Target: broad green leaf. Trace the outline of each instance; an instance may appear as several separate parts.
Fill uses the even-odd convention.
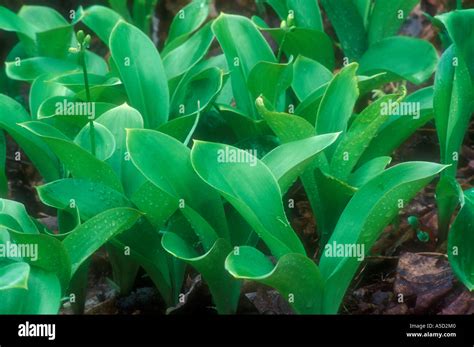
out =
[[[26,22],[30,23],[34,27],[37,32],[45,31],[56,28],[64,26],[69,24],[61,15],[60,13],[55,10],[51,7],[45,6],[38,6],[24,5],[20,10],[17,15]]]
[[[107,186],[99,183],[84,179],[74,179],[68,178],[59,180],[37,187],[37,191],[40,199],[46,205],[59,209],[67,209],[73,206],[77,207],[83,220],[87,220],[100,213],[112,208],[123,207],[131,207],[130,203],[122,194]]]
[[[472,247],[474,240],[474,189],[469,190],[464,192],[464,203],[451,228],[448,239],[448,252],[449,260],[455,274],[470,291],[474,291],[474,253]]]
[[[9,229],[8,231],[12,241],[21,247],[31,247],[33,244],[36,250],[28,257],[22,257],[23,261],[29,263],[31,267],[39,268],[45,271],[55,274],[60,282],[64,293],[66,291],[71,275],[71,264],[67,253],[61,242],[52,236],[41,234],[29,234]]]
[[[112,31],[117,24],[122,18],[118,13],[106,7],[98,5],[93,5],[84,10],[81,5],[78,10],[75,17],[74,24],[81,21],[90,29],[108,46]]]
[[[321,3],[338,37],[345,55],[349,58],[351,62],[359,59],[367,49],[368,45],[363,19],[359,13],[358,8],[352,0],[340,0],[336,1],[330,0],[321,0]]]
[[[29,121],[30,117],[19,103],[9,97],[0,94],[0,127],[10,135],[25,152],[28,157],[33,163],[45,180],[50,181],[60,178],[60,167],[57,159],[47,145],[43,143],[40,139],[32,138],[30,132],[16,125],[19,123]]]
[[[452,166],[446,170],[445,174],[455,177],[457,168],[457,157],[461,147],[472,113],[474,109],[472,100],[474,99],[473,87],[466,63],[462,57],[457,57],[457,66],[453,66],[453,62],[455,57],[455,46],[451,46],[443,55],[437,70],[435,80],[433,103],[436,128],[440,144],[441,156],[441,162],[445,164],[451,164]]]
[[[158,0],[135,0],[133,3],[133,19],[134,25],[144,32],[148,37],[150,34],[151,24],[154,13],[155,8],[157,4]]]
[[[128,1],[126,0],[108,0],[108,2],[111,8],[118,13],[129,22],[132,22],[132,20],[130,12],[128,8]]]
[[[392,105],[401,101],[401,95],[394,94],[381,97],[366,108],[358,115],[354,119],[348,131],[339,143],[335,151],[330,165],[332,174],[345,182],[357,164],[363,153],[377,133],[381,125],[388,120],[392,111]]]
[[[317,154],[336,141],[339,134],[328,134],[316,136],[301,140],[286,143],[278,147],[263,157],[262,162],[271,170],[279,185],[282,195],[286,193],[299,176],[301,176],[303,173],[314,160]]]
[[[14,288],[0,291],[0,314],[57,314],[59,310],[61,302],[61,288],[59,280],[54,274],[45,271],[39,268],[35,268],[31,267],[28,278],[27,289],[19,288]]]
[[[343,212],[327,245],[346,245],[354,247],[362,247],[366,255],[380,235],[384,228],[398,215],[401,201],[404,207],[413,197],[439,173],[446,167],[442,165],[425,162],[407,162],[392,167],[372,180],[357,191]],[[335,257],[324,251],[320,264],[321,272],[326,281],[323,308],[323,313],[337,313],[345,292],[360,264],[360,258],[347,255],[343,257]]]
[[[370,160],[365,163],[358,168],[349,176],[347,181],[350,186],[356,187],[360,187],[362,186],[383,172],[390,163],[393,158],[386,156],[381,156]]]
[[[218,105],[218,108],[220,116],[225,119],[226,123],[231,127],[236,136],[240,140],[248,138],[256,138],[262,135],[267,135],[271,134],[271,131],[264,120],[255,120],[249,117],[236,109],[229,106],[223,105]]]
[[[314,174],[314,183],[316,184],[318,191],[318,196],[322,204],[315,209],[316,213],[318,232],[320,236],[320,245],[324,246],[327,242],[332,234],[337,223],[344,209],[356,191],[358,190],[347,183],[333,176],[318,168]],[[305,190],[309,183],[309,179],[304,177],[304,184]],[[322,218],[318,218],[318,216],[323,216]]]
[[[12,200],[0,199],[0,212],[11,217],[15,220],[17,224],[21,229],[17,230],[27,234],[38,234],[39,232],[38,228],[33,220],[28,214],[23,204]]]
[[[74,178],[92,180],[108,186],[121,192],[123,189],[121,183],[110,166],[96,158],[86,150],[75,144],[52,126],[39,122],[27,122],[21,124],[21,126],[40,138],[46,143],[57,156],[61,162],[70,172]]]
[[[156,186],[180,203],[183,211],[188,207],[199,213],[214,229],[221,237],[228,238],[228,231],[221,200],[219,195],[202,181],[192,168],[190,157],[190,150],[185,145],[173,138],[157,131],[133,129],[128,131],[127,138],[127,149],[134,164],[144,176]],[[147,151],[142,150],[147,147]],[[151,156],[155,160],[150,160]],[[181,178],[176,181],[176,177]]]
[[[209,251],[201,255],[181,238],[176,234],[168,232],[164,234],[162,241],[163,247],[171,254],[193,266],[198,272],[202,274],[204,280],[207,282],[217,308],[217,311],[221,314],[230,314],[236,312],[240,291],[240,283],[232,278],[226,271],[224,267],[224,263],[227,256],[232,250],[231,245],[225,239],[218,239]]]
[[[30,111],[32,119],[38,119],[38,112],[41,105],[44,101],[52,97],[57,97],[58,101],[62,96],[70,96],[72,93],[65,87],[57,83],[51,82],[51,75],[46,74],[40,76],[34,80],[31,86],[29,98],[29,103]]]
[[[446,13],[436,17],[439,20],[444,24],[451,39],[455,46],[456,55],[457,55],[463,58],[469,70],[473,84],[474,82],[474,64],[471,57],[474,55],[474,32],[472,28],[472,23],[474,19],[474,9],[467,9],[465,10],[457,10]]]
[[[6,31],[18,32],[22,33],[31,38],[34,38],[34,34],[35,30],[32,25],[16,15],[15,13],[4,7],[0,5],[0,29]]]
[[[323,85],[329,82],[333,77],[332,72],[319,62],[299,55],[293,66],[294,70],[293,75],[294,75],[292,85],[294,91],[300,101],[304,100],[313,92]]]
[[[370,17],[370,24],[368,30],[368,34],[369,46],[385,38],[396,35],[404,22],[409,18],[411,10],[419,3],[419,0],[393,0],[389,1],[379,0],[375,0],[373,8]]]
[[[419,128],[429,122],[433,117],[433,87],[428,87],[419,90],[404,99],[405,105],[409,106],[405,111],[401,108],[398,112],[394,112],[382,126],[378,134],[371,142],[369,146],[365,151],[359,163],[363,163],[371,159],[381,156],[390,156],[394,150],[400,146],[404,142]],[[410,107],[417,112],[405,112],[410,111]]]
[[[131,228],[142,215],[139,211],[129,208],[114,208],[101,213],[90,219],[75,229],[63,240],[63,244],[70,257],[72,266],[72,274],[74,274],[82,263],[89,258],[92,254],[113,237],[122,232]]]
[[[6,62],[6,72],[8,77],[15,80],[26,81],[33,81],[41,75],[48,73],[54,74],[63,73],[70,71],[79,70],[79,66],[68,61],[44,57],[32,57],[34,58],[23,59],[18,61]]]
[[[399,36],[384,39],[371,46],[365,54],[361,58],[359,62],[360,66],[359,73],[366,75],[371,75],[382,72],[388,72],[394,74],[415,84],[420,84],[429,79],[435,70],[438,60],[438,56],[436,50],[431,43],[421,39]]]
[[[0,292],[6,290],[15,288],[24,289],[28,289],[27,284],[30,271],[30,267],[27,263],[21,262],[15,262],[5,266],[0,266]]]
[[[247,81],[249,91],[254,100],[255,99],[260,96],[265,97],[271,104],[280,109],[284,107],[284,102],[281,98],[289,87],[293,79],[293,68],[291,62],[287,64],[279,64],[267,62],[258,62],[250,72]]]
[[[301,55],[319,62],[331,71],[334,67],[335,61],[333,48],[333,44],[328,35],[321,31],[305,28],[292,27],[288,29],[276,28],[261,28],[261,30],[268,32],[277,42],[282,50],[289,59],[292,56],[296,57]]]
[[[357,79],[355,75],[358,65],[356,64],[350,64],[341,70],[332,80],[329,84],[319,106],[315,127],[318,134],[346,131],[348,121],[352,114],[355,103],[359,95],[357,84]]]
[[[73,141],[82,148],[86,150],[92,154],[91,134],[92,130],[94,132],[95,148],[95,157],[100,160],[103,161],[111,157],[115,150],[116,145],[114,136],[107,128],[99,123],[94,122],[94,126],[95,127],[91,128],[90,123],[86,124],[83,128],[77,135]]]
[[[166,44],[166,46],[173,46],[177,40],[180,43],[184,41],[187,36],[199,28],[207,18],[209,14],[209,0],[192,0],[189,4],[180,10],[173,20],[170,27]]]
[[[298,253],[305,254],[303,246],[290,225],[284,212],[281,192],[275,178],[267,166],[250,153],[237,148],[221,144],[201,142],[195,142],[191,155],[193,167],[202,179],[222,194],[224,198],[230,202],[256,231],[277,258],[287,253]]]
[[[286,0],[287,9],[287,13],[292,10],[295,24],[298,27],[313,29],[320,31],[323,31],[323,24],[318,2],[317,0]]]
[[[436,193],[435,195],[438,212],[438,239],[442,242],[446,241],[453,214],[462,201],[463,194],[462,189],[456,178],[446,174],[442,175],[436,187]]]
[[[207,53],[214,39],[214,35],[211,29],[211,25],[209,24],[201,29],[179,46],[167,53],[163,58],[163,63],[167,78],[170,79],[181,75],[186,72],[199,62]]]
[[[69,48],[73,46],[73,27],[68,24],[63,26],[40,32],[36,33],[36,40],[38,55],[41,56],[50,57],[60,59],[64,59],[68,57],[69,53]]]
[[[121,79],[125,86],[130,102],[131,106],[138,110],[143,117],[145,127],[156,127],[164,123],[168,120],[169,107],[169,93],[166,76],[160,56],[153,43],[145,34],[138,29],[124,22],[120,22],[115,27],[110,37],[110,47],[112,56],[120,73]]]
[[[140,175],[131,161],[127,154],[126,143],[126,129],[143,128],[143,119],[139,112],[126,104],[124,104],[106,112],[96,121],[107,128],[113,136],[115,140],[115,149],[110,157],[107,161],[114,170],[118,177],[120,177],[126,193],[131,195],[131,193],[137,185],[137,175]]]
[[[303,314],[317,314],[321,312],[323,293],[323,281],[319,269],[311,259],[301,254],[292,253],[282,256],[274,267],[273,263],[262,253],[253,247],[243,246],[228,256],[225,265],[226,268],[235,278],[256,281],[277,289],[282,296],[283,300],[287,300],[296,313]]]
[[[173,116],[184,115],[189,115],[201,112],[213,101],[222,88],[224,83],[224,75],[223,71],[216,67],[211,67],[195,74],[190,73],[183,77],[173,95],[171,103],[171,113]]]
[[[157,130],[170,136],[174,138],[183,143],[187,140],[191,134],[192,136],[193,129],[198,119],[198,114],[190,114],[192,115],[178,117],[160,126]]]
[[[221,14],[212,24],[212,29],[224,52],[229,67],[231,72],[231,79],[234,97],[238,108],[245,113],[255,118],[254,100],[247,91],[247,82],[250,72],[259,61],[266,61],[272,63],[276,62],[273,52],[264,38],[255,25],[248,19],[241,16]]]

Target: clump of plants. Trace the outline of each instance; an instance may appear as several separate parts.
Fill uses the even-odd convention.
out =
[[[456,179],[459,152],[473,112],[474,10],[458,9],[431,19],[443,40],[444,50],[440,58],[431,42],[397,34],[418,0],[384,1],[327,0],[315,1],[275,0],[256,1],[262,10],[273,11],[281,18],[281,25],[273,28],[261,16],[247,17],[223,13],[209,20],[209,0],[194,0],[176,14],[164,43],[154,44],[152,22],[156,1],[134,1],[131,9],[125,1],[110,1],[111,8],[97,5],[71,10],[67,20],[50,7],[23,6],[17,14],[0,6],[0,30],[14,32],[19,39],[6,58],[0,101],[1,154],[0,247],[0,313],[55,314],[68,301],[78,314],[83,311],[92,254],[105,247],[113,272],[112,280],[123,294],[131,292],[141,268],[153,282],[168,307],[176,306],[183,296],[183,282],[189,267],[200,274],[210,290],[217,313],[236,313],[243,281],[255,281],[276,289],[296,313],[336,314],[362,262],[388,225],[399,225],[402,212],[419,191],[435,180],[439,221],[438,244],[447,253],[456,276],[470,290],[474,290],[474,189],[463,190]],[[56,211],[58,230],[51,230],[27,212],[23,205],[10,199],[6,171],[6,135],[14,140],[44,180],[35,188],[41,203]],[[434,121],[439,141],[441,163],[413,161],[391,165],[393,153],[423,125]],[[314,259],[286,216],[295,203],[288,191],[297,184],[303,187],[316,222],[320,256]],[[323,10],[336,35],[331,37],[323,27]]]

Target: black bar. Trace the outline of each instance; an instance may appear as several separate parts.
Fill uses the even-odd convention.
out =
[[[369,344],[386,345],[427,345],[474,346],[474,316],[315,316],[260,316],[256,315],[218,316],[190,316],[0,316],[0,346],[42,344],[59,344],[63,345],[78,344],[118,344],[137,345],[149,342],[160,344],[179,344],[194,345],[203,343],[207,345],[232,343],[243,344],[275,344],[287,341],[292,345],[303,344],[317,345],[321,343],[332,344],[365,345]],[[27,322],[37,324],[55,324],[55,338],[52,342],[46,337],[18,337],[19,325]],[[408,337],[407,333],[428,333],[455,334],[455,337]]]

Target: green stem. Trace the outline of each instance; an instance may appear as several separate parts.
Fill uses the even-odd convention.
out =
[[[462,10],[462,0],[456,0],[457,10]]]
[[[90,103],[91,101],[89,82],[87,68],[85,60],[85,48],[81,47],[80,57],[80,61],[83,69],[84,80],[86,95],[87,102]],[[96,148],[95,135],[94,124],[93,119],[89,119],[89,123],[90,127],[89,132],[90,135],[91,151],[94,156],[96,155]]]
[[[277,58],[277,62],[280,63],[281,61],[283,50],[284,45],[287,37],[287,32],[285,31],[284,35],[281,42],[278,52]]]

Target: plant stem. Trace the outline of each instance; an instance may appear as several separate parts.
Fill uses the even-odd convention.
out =
[[[462,10],[462,0],[456,0],[456,6],[457,4],[456,9],[458,10]]]
[[[80,62],[82,66],[83,70],[84,80],[86,95],[87,102],[90,103],[91,101],[89,82],[87,68],[85,58],[85,48],[81,48],[80,57]],[[94,121],[93,119],[89,119],[89,123],[90,127],[89,132],[90,135],[91,151],[94,156],[96,155],[95,131],[94,128]]]

